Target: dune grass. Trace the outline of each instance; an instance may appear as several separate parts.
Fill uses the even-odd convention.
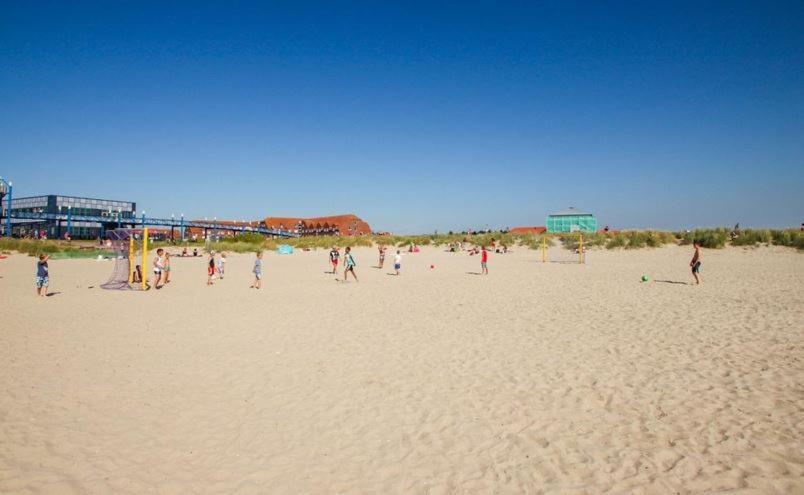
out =
[[[257,233],[246,233],[209,244],[209,248],[218,252],[253,253],[262,250],[276,250],[280,244],[287,244],[297,249],[328,249],[333,246],[344,247],[368,247],[378,245],[406,248],[412,243],[418,246],[445,246],[455,242],[478,247],[490,245],[493,238],[497,244],[510,248],[521,247],[534,250],[541,249],[542,238],[546,237],[548,246],[553,246],[557,238],[564,248],[574,251],[578,246],[578,236],[548,236],[532,234],[513,235],[509,233],[494,232],[479,234],[445,234],[394,236],[328,236],[281,239],[265,238]],[[796,229],[747,229],[731,239],[729,229],[721,227],[673,233],[664,231],[623,231],[615,233],[584,233],[584,248],[589,249],[601,248],[610,249],[638,249],[659,247],[670,244],[688,245],[697,240],[706,249],[719,249],[729,245],[739,247],[771,245],[789,247],[804,252],[804,233]],[[56,259],[73,258],[93,258],[99,255],[107,256],[109,252],[91,245],[75,242],[71,244],[56,240],[45,240],[0,238],[0,252],[17,252],[35,256],[45,253]],[[163,241],[157,241],[150,244],[150,249],[165,248],[182,248],[206,250],[207,246],[201,241],[189,241],[173,244]]]
[[[0,238],[0,251],[5,252],[11,252],[13,251],[31,256],[37,257],[41,254],[47,254],[53,259],[94,258],[100,255],[103,256],[108,256],[108,251],[90,246],[82,246],[78,243],[74,244],[68,244],[63,241],[51,240],[18,239],[14,238]]]

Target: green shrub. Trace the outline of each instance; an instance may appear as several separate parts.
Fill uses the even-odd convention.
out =
[[[719,249],[724,247],[729,237],[729,229],[721,228],[712,229],[697,229],[693,231],[681,232],[675,234],[679,240],[681,245],[688,245],[696,241],[700,242],[702,247],[710,249]]]
[[[796,229],[787,229],[783,230],[777,230],[771,231],[772,243],[775,245],[797,248],[799,250],[804,250],[804,233]]]
[[[624,248],[627,244],[625,235],[620,234],[616,234],[611,237],[606,245],[606,249],[611,249]]]
[[[733,246],[755,246],[761,244],[770,244],[773,240],[773,236],[770,230],[765,229],[761,230],[754,230],[748,229],[744,230],[730,241]]]
[[[231,240],[234,242],[240,242],[258,245],[262,243],[265,239],[265,236],[259,233],[253,232],[243,232],[234,236]]]

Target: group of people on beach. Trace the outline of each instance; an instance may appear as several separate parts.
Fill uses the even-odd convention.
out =
[[[209,286],[213,285],[216,278],[223,280],[225,276],[226,268],[226,252],[216,253],[213,249],[210,254],[207,266],[207,285]]]
[[[171,266],[171,254],[162,248],[158,248],[153,263],[153,278],[152,287],[160,289],[170,282]],[[50,277],[48,261],[50,256],[41,253],[37,259],[36,286],[36,295],[42,297],[47,296]],[[216,278],[223,279],[226,271],[226,254],[211,251],[207,267],[207,286],[213,285]],[[689,264],[696,285],[701,283],[700,273],[702,262],[701,242],[693,242],[694,252]],[[350,247],[346,247],[344,253],[344,263],[343,282],[347,281],[350,273],[357,283],[358,279],[355,271],[356,263]],[[260,250],[256,255],[252,271],[254,280],[250,288],[260,289],[262,278],[262,260],[263,254]],[[469,255],[480,254],[481,274],[488,275],[488,251],[485,245],[469,251]],[[333,246],[329,253],[329,259],[332,269],[330,273],[336,275],[341,255],[337,246]],[[400,276],[402,267],[402,252],[398,248],[394,257],[394,275]],[[387,246],[378,246],[378,269],[383,268],[387,250]],[[138,264],[135,275],[135,282],[141,281],[142,273]],[[450,252],[454,247],[450,246]]]
[[[394,265],[395,275],[398,276],[400,275],[402,256],[401,250],[397,249],[396,253],[394,256]],[[387,249],[387,246],[383,245],[379,245],[378,248],[379,256],[377,269],[381,269],[384,267],[384,263]],[[415,247],[412,243],[410,252],[417,252],[412,250],[414,246]]]

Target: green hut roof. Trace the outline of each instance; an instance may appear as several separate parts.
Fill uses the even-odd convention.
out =
[[[591,216],[594,214],[578,210],[573,207],[569,207],[569,208],[552,213],[549,215],[550,217],[563,216]]]

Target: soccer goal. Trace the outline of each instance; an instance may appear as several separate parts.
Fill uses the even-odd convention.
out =
[[[542,263],[549,263],[586,264],[586,251],[584,245],[584,240],[583,233],[579,232],[571,232],[552,235],[543,235],[541,238],[541,259]],[[558,246],[552,246],[554,240],[558,241]]]
[[[133,229],[118,229],[108,232],[108,238],[112,244],[110,248],[116,255],[114,270],[107,282],[101,285],[102,289],[113,290],[146,290],[150,287],[147,283],[148,229],[143,227],[141,238],[137,239]]]

